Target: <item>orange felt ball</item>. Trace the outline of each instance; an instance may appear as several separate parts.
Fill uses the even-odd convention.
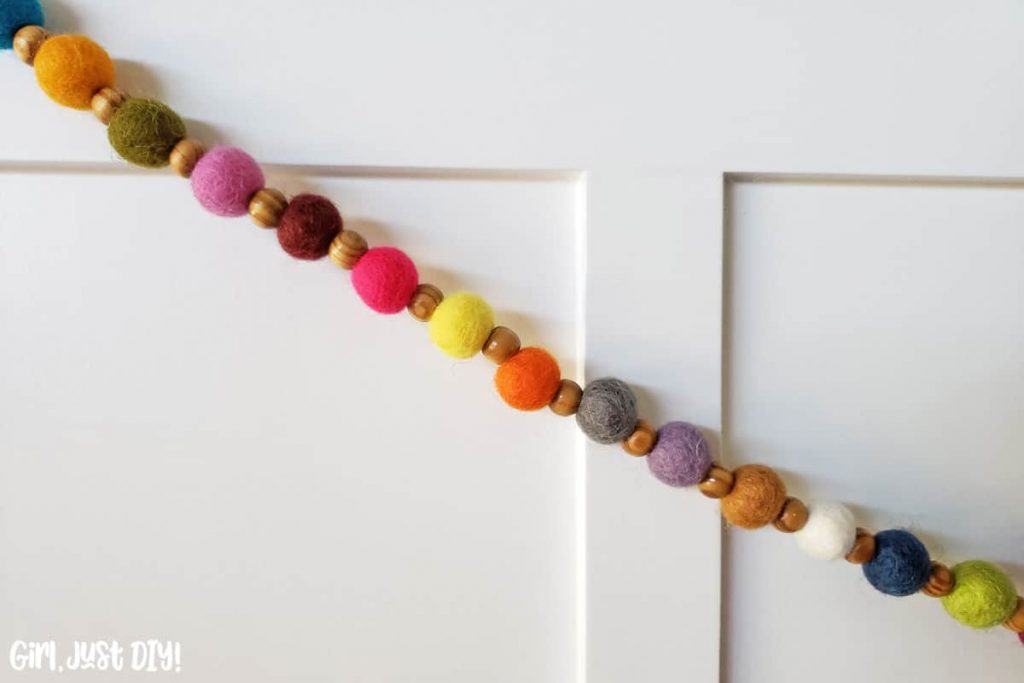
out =
[[[786,501],[786,487],[781,478],[770,468],[760,465],[746,465],[735,470],[733,487],[730,493],[720,500],[722,514],[728,522],[736,526],[749,529],[756,529],[771,523],[779,516]]]
[[[545,350],[533,346],[522,349],[499,366],[495,375],[495,384],[499,393],[505,402],[514,408],[526,411],[537,410],[547,406],[558,391],[561,379],[560,369],[556,360]]]
[[[62,105],[78,109],[89,109],[93,95],[104,87],[112,87],[115,79],[115,67],[106,51],[87,37],[78,35],[59,35],[50,38],[43,43],[35,57],[34,66],[38,83],[47,96]]]

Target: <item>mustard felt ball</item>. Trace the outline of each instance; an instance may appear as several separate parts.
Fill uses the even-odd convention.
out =
[[[481,350],[494,326],[494,315],[492,309],[482,298],[475,294],[463,292],[446,297],[436,309],[429,323],[429,334],[433,343],[446,354],[452,357],[463,359],[472,357]]]
[[[998,567],[990,563],[982,561],[967,561],[954,566],[952,570],[955,580],[953,591],[941,599],[943,606],[952,617],[963,624],[976,629],[984,629],[1000,625],[1013,614],[1017,605],[1017,592],[1012,580]]]
[[[59,104],[78,109],[89,109],[93,95],[102,88],[113,86],[115,78],[114,64],[105,50],[89,38],[79,35],[59,35],[50,38],[41,46],[34,60],[36,78],[44,93]]]

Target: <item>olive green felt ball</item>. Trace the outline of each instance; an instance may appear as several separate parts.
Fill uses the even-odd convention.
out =
[[[982,561],[966,561],[951,568],[955,578],[955,585],[953,591],[941,599],[942,603],[947,612],[956,620],[970,627],[979,629],[990,628],[1001,624],[1013,614],[1017,604],[1017,593],[1013,582],[1003,571],[993,564]]]
[[[115,151],[126,161],[139,166],[154,168],[167,166],[172,148],[186,135],[186,126],[180,117],[171,109],[163,103],[151,99],[133,98],[123,103],[112,116],[108,128],[108,138]]]

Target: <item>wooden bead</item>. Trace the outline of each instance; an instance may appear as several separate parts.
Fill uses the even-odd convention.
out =
[[[1008,629],[1017,633],[1024,633],[1024,598],[1018,597],[1016,610],[1006,621],[1004,625]]]
[[[416,289],[407,307],[408,310],[414,318],[422,322],[428,322],[431,318],[434,312],[443,300],[443,294],[439,288],[429,284],[420,284]]]
[[[943,597],[951,593],[955,585],[955,578],[951,570],[940,562],[932,562],[930,574],[926,583],[921,592],[931,597]]]
[[[46,30],[39,26],[31,26],[23,26],[15,35],[13,39],[13,48],[18,57],[27,65],[33,65],[35,57],[43,43],[48,39],[50,35]]]
[[[649,454],[654,447],[657,439],[657,430],[648,422],[644,420],[639,420],[632,434],[623,441],[623,448],[628,454],[639,457]]]
[[[248,213],[256,224],[264,228],[274,228],[278,226],[288,205],[287,199],[283,193],[273,188],[263,188],[255,193],[249,201]]]
[[[734,480],[732,472],[714,465],[708,473],[705,478],[698,486],[702,494],[710,498],[719,499],[727,495],[732,491]]]
[[[493,329],[484,344],[482,350],[483,355],[493,362],[500,365],[518,352],[522,346],[517,334],[509,328],[498,326]]]
[[[773,523],[776,529],[785,533],[793,533],[803,528],[806,524],[808,520],[809,514],[807,507],[800,499],[793,497],[788,497],[779,516]]]
[[[91,104],[91,108],[96,117],[105,125],[108,125],[112,117],[119,107],[127,100],[127,96],[123,93],[113,88],[105,87],[100,90],[92,97]]]
[[[368,248],[367,242],[359,233],[349,230],[343,230],[333,241],[329,250],[329,257],[340,267],[347,270],[353,269]]]
[[[555,395],[549,405],[551,411],[560,416],[569,416],[576,413],[582,397],[583,391],[579,384],[571,380],[566,379],[562,379]]]
[[[170,165],[179,176],[186,178],[190,177],[194,168],[205,152],[205,148],[198,141],[191,139],[183,139],[176,144],[171,153],[169,159]]]
[[[874,535],[862,528],[857,528],[854,544],[852,548],[846,557],[847,561],[853,564],[865,564],[875,557],[876,543]]]

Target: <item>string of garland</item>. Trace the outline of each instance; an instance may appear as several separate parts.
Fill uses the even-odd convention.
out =
[[[699,428],[684,422],[671,422],[658,429],[638,418],[636,398],[627,384],[615,378],[596,379],[583,388],[562,376],[556,360],[544,348],[522,347],[517,334],[495,324],[492,308],[478,295],[466,292],[445,296],[433,285],[420,283],[415,263],[402,251],[391,247],[369,247],[364,237],[343,227],[343,216],[329,199],[308,193],[289,198],[276,189],[266,187],[262,169],[247,152],[223,145],[207,150],[197,141],[186,137],[186,125],[172,109],[157,100],[132,97],[115,89],[115,66],[104,49],[84,35],[51,35],[43,28],[44,14],[38,0],[0,0],[0,49],[12,49],[34,69],[41,90],[59,105],[91,111],[107,126],[110,144],[125,161],[147,168],[171,166],[181,177],[190,178],[194,196],[206,210],[223,217],[248,215],[263,228],[275,228],[283,251],[298,259],[317,260],[326,256],[350,273],[357,295],[373,310],[386,315],[408,310],[416,319],[428,323],[430,340],[446,355],[464,360],[481,352],[498,366],[494,381],[499,395],[513,408],[530,412],[548,407],[557,415],[572,416],[587,437],[601,444],[621,443],[628,454],[645,458],[654,477],[673,487],[697,486],[704,495],[720,500],[721,512],[729,524],[749,530],[769,526],[794,535],[799,548],[812,557],[860,564],[867,581],[884,595],[901,597],[919,593],[938,598],[952,618],[978,630],[1004,625],[1024,639],[1024,602],[1009,577],[993,563],[969,560],[951,568],[932,560],[924,544],[906,529],[891,529],[874,534],[857,527],[852,512],[837,502],[806,504],[788,495],[783,481],[769,466],[749,465],[730,471],[712,462],[709,446]]]

